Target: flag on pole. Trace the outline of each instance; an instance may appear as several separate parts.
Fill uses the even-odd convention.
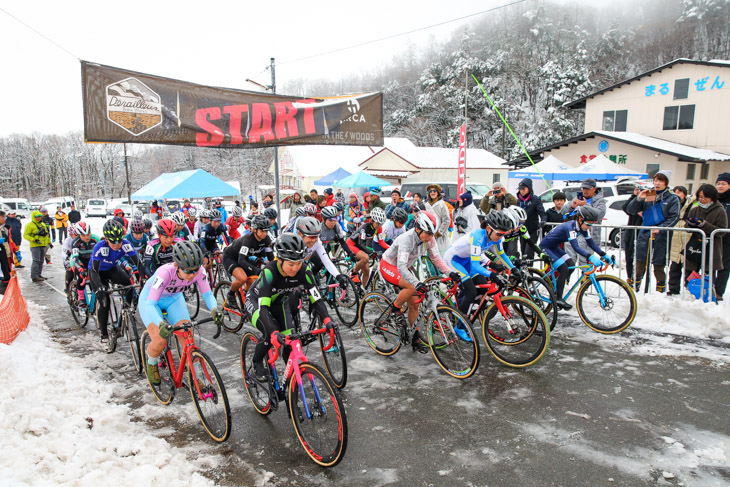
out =
[[[458,195],[465,193],[465,165],[466,137],[466,123],[464,123],[461,128],[460,132],[459,153],[457,186],[458,190],[457,191]]]

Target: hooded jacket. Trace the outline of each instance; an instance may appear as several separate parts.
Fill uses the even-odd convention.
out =
[[[5,226],[10,230],[10,234],[11,238],[17,247],[20,247],[22,240],[22,224],[18,218],[14,218],[7,216]]]
[[[532,180],[527,177],[520,182],[520,186],[525,185],[529,190],[528,196],[522,196],[519,192],[517,198],[519,206],[525,210],[527,217],[525,224],[528,231],[531,235],[537,235],[538,228],[542,226],[546,220],[546,213],[543,205],[539,198],[533,191]]]
[[[453,212],[454,230],[454,234],[451,239],[455,241],[455,240],[480,228],[480,223],[478,218],[477,209],[473,203],[473,197],[472,192],[468,191],[458,197],[463,201],[463,207],[457,206]],[[464,221],[467,223],[464,225]]]
[[[49,226],[45,223],[41,222],[36,222],[36,217],[43,215],[38,211],[33,211],[31,215],[31,221],[26,224],[23,235],[25,239],[29,241],[31,247],[46,247],[51,243]]]
[[[686,214],[688,218],[694,218],[703,220],[703,224],[700,228],[708,238],[714,230],[728,228],[728,223],[727,214],[723,205],[718,202],[714,202],[707,208],[702,208],[696,203],[692,204]],[[712,257],[714,270],[723,270],[723,255],[722,234],[717,234],[715,238]],[[706,248],[709,254],[709,242]]]

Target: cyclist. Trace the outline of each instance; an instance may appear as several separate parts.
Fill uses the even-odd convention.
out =
[[[304,205],[297,208],[293,217],[289,221],[286,225],[283,233],[295,233],[296,225],[298,219],[304,216],[308,215],[306,208],[306,206],[310,204],[308,203]]]
[[[193,235],[197,221],[196,219],[197,211],[194,207],[190,207],[187,212],[187,219],[185,223],[191,235]]]
[[[269,261],[275,260],[272,250],[272,240],[269,235],[270,221],[265,215],[255,215],[251,222],[251,232],[237,239],[223,251],[223,266],[234,278],[229,291],[226,307],[237,309],[237,302],[235,295],[243,285],[246,292],[255,278],[260,275],[261,269],[257,261],[266,257]]]
[[[313,275],[317,278],[319,271],[324,267],[332,276],[336,278],[340,286],[345,289],[347,284],[345,276],[340,274],[328,255],[320,238],[322,230],[322,225],[316,218],[310,217],[304,217],[299,220],[297,227],[298,233],[304,242],[307,248],[305,258],[308,263]],[[331,214],[327,209],[335,209],[331,207],[327,207],[322,210],[322,218],[326,218],[324,213]],[[335,228],[339,228],[335,220],[332,223]]]
[[[178,326],[190,321],[190,315],[183,294],[186,288],[196,284],[213,318],[219,320],[220,316],[205,273],[201,266],[203,262],[203,252],[196,243],[187,240],[174,243],[172,255],[173,262],[161,266],[144,286],[139,299],[139,311],[150,337],[150,342],[147,348],[147,374],[153,384],[160,384],[160,377],[158,368],[159,356],[164,349],[168,338],[173,335],[173,325]],[[161,314],[166,311],[166,318]]]
[[[68,289],[68,285],[74,279],[74,274],[70,264],[70,258],[72,254],[72,243],[76,236],[75,224],[70,224],[68,228],[68,237],[63,241],[62,246],[63,263],[65,270],[65,289]]]
[[[143,220],[144,228],[144,232],[147,236],[149,240],[150,239],[154,237],[155,233],[155,231],[153,223],[151,219],[145,218]]]
[[[265,381],[267,376],[263,362],[271,345],[271,336],[278,331],[285,331],[293,326],[292,308],[298,307],[298,300],[289,300],[288,296],[297,292],[302,286],[308,294],[311,305],[326,327],[330,324],[331,319],[317,289],[312,272],[303,264],[306,254],[306,245],[298,235],[291,233],[283,233],[274,244],[276,259],[266,264],[259,277],[249,290],[246,299],[246,308],[252,319],[252,323],[263,333],[263,339],[257,344],[253,358],[256,380]],[[284,349],[284,360],[287,360],[289,351]]]
[[[222,243],[226,245],[231,241],[225,225],[221,223],[222,215],[219,210],[210,210],[210,223],[201,230],[200,236],[198,243],[203,251],[205,256],[204,266],[209,275],[212,267],[213,261],[209,256],[210,254],[217,255],[221,253],[219,246],[219,239],[223,239]]]
[[[133,214],[133,216],[134,220],[141,221],[143,220],[143,215],[142,211],[138,210],[135,210]]]
[[[192,238],[191,233],[188,228],[186,224],[186,216],[183,212],[179,211],[172,214],[171,220],[175,223],[175,236],[183,240],[191,240]]]
[[[510,206],[503,210],[508,217],[512,220],[514,229],[508,233],[504,235],[504,244],[520,239],[528,246],[532,249],[533,253],[549,265],[551,261],[550,257],[531,239],[525,223],[527,215],[524,209],[518,206]],[[514,247],[521,247],[516,245]]]
[[[144,222],[137,220],[132,220],[129,225],[129,232],[125,237],[132,245],[138,254],[143,255],[149,242],[149,238],[145,232]]]
[[[139,280],[139,274],[136,267],[138,262],[137,255],[132,245],[124,238],[125,232],[124,225],[113,219],[104,223],[103,232],[105,239],[100,241],[94,246],[89,264],[89,278],[92,289],[96,293],[97,309],[97,323],[100,330],[100,343],[103,350],[107,353],[112,353],[111,345],[108,338],[108,320],[110,300],[107,290],[107,286],[110,281],[117,284],[124,285],[130,285],[130,275],[119,265],[125,256],[132,265],[133,272]],[[134,290],[131,288],[126,291],[125,299],[131,304],[134,298]]]
[[[169,219],[160,219],[157,224],[157,237],[149,241],[145,251],[145,270],[144,274],[145,278],[151,277],[155,272],[159,266],[172,262],[172,249],[175,242],[181,240],[175,237],[175,225],[173,221]]]
[[[478,304],[477,299],[484,293],[484,289],[477,289],[476,285],[486,284],[488,279],[503,287],[508,281],[506,277],[498,273],[506,268],[513,269],[513,273],[517,273],[519,278],[519,270],[514,267],[503,249],[503,239],[506,234],[513,231],[513,220],[504,212],[495,210],[490,212],[482,223],[481,228],[456,240],[447,250],[444,256],[444,261],[459,274],[460,288],[464,292],[459,304],[459,310],[467,316],[471,310],[472,306]],[[493,248],[495,257],[490,264],[491,269],[485,268],[482,263],[483,252]]]
[[[82,306],[86,306],[86,301],[84,291],[88,278],[88,273],[87,271],[94,247],[99,242],[99,238],[91,234],[90,226],[86,222],[82,221],[74,225],[74,230],[77,236],[72,242],[71,247],[71,256],[69,262],[69,266],[73,273],[76,279],[79,301]]]
[[[425,211],[419,211],[415,227],[398,237],[383,255],[379,266],[381,277],[401,289],[393,304],[390,313],[402,321],[402,306],[408,301],[408,322],[409,328],[413,326],[418,315],[419,306],[415,301],[418,293],[425,293],[427,289],[424,283],[418,281],[409,268],[422,254],[425,243],[432,262],[436,268],[458,282],[459,274],[451,270],[441,257],[434,237],[437,227],[436,217],[432,213]],[[413,333],[411,341],[413,349],[421,353],[426,353],[429,349],[422,340],[417,329]]]
[[[570,220],[555,227],[540,241],[540,246],[552,260],[551,268],[557,271],[556,294],[557,299],[556,303],[559,308],[567,310],[573,307],[563,300],[564,287],[572,271],[570,267],[575,266],[574,262],[560,245],[569,242],[576,253],[583,257],[596,267],[600,267],[603,261],[610,263],[611,259],[594,241],[587,230],[599,221],[601,214],[597,209],[586,205],[578,207],[575,214],[570,216]],[[579,246],[577,238],[579,234],[583,236],[588,246],[594,253],[590,253]]]
[[[379,207],[375,207],[370,214],[371,221],[363,223],[347,240],[347,244],[350,249],[355,255],[357,262],[353,270],[352,278],[355,283],[367,283],[370,275],[370,270],[368,260],[369,256],[376,252],[371,246],[371,240],[381,245],[384,249],[388,249],[388,245],[385,241],[382,225],[386,220],[385,211]],[[362,282],[358,277],[358,272],[362,272]]]
[[[235,240],[242,236],[241,235],[238,229],[244,223],[244,219],[242,216],[242,210],[240,206],[236,206],[231,210],[231,214],[225,222],[227,228],[231,239]]]
[[[397,207],[391,213],[391,219],[386,222],[383,226],[383,232],[385,235],[385,242],[389,245],[399,236],[406,232],[405,224],[408,218],[408,213],[403,208]],[[377,251],[383,251],[382,247],[378,244],[374,243],[373,248]]]
[[[406,223],[406,231],[411,230],[415,225],[416,221],[416,217],[419,212],[426,209],[425,204],[422,200],[418,202],[414,202],[411,208],[411,213]]]
[[[199,211],[198,215],[199,221],[195,225],[193,233],[193,240],[198,241],[202,232],[203,228],[209,224],[210,220],[211,210],[204,210]]]
[[[277,222],[278,211],[274,208],[270,207],[264,210],[263,215],[267,217],[270,221],[271,227],[269,232],[271,237],[274,238],[278,237],[279,230]]]
[[[319,238],[327,251],[331,251],[331,246],[333,242],[339,244],[349,257],[354,259],[355,255],[347,244],[346,241],[346,233],[338,223],[338,217],[336,214],[336,208],[331,207],[327,207],[322,210],[321,214],[324,221]]]

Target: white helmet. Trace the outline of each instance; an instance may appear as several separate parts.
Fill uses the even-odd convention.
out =
[[[238,206],[236,206],[231,210],[231,214],[232,216],[237,218],[242,216],[242,208]]]
[[[384,210],[380,207],[376,207],[371,211],[370,215],[372,219],[372,221],[378,223],[382,224],[385,223],[386,219],[386,215]]]
[[[177,225],[185,225],[186,218],[183,212],[175,212],[171,217],[172,221]]]
[[[514,212],[510,211],[509,212],[510,208],[507,208],[503,210],[503,212],[508,218],[511,223],[512,229],[516,229],[520,227],[519,217]]]
[[[141,220],[143,219],[143,215],[142,211],[138,210],[136,210],[133,215],[135,220]]]
[[[197,212],[195,208],[191,207],[192,208],[189,208],[187,212],[189,218],[190,217],[195,217],[197,214]]]
[[[527,218],[527,216],[526,211],[522,208],[518,206],[511,206],[506,209],[506,210],[510,212],[516,216],[520,223],[525,222]]]
[[[432,234],[436,234],[437,224],[437,219],[435,215],[430,212],[426,211],[419,211],[416,217],[416,223],[418,227],[422,230]]]

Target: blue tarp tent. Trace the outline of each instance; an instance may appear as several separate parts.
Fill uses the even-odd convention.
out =
[[[235,196],[240,193],[237,189],[203,170],[194,170],[171,173],[164,173],[131,195],[133,200],[147,200],[173,198],[193,198]]]
[[[345,188],[367,187],[374,186],[386,186],[390,184],[388,181],[380,179],[363,171],[351,175],[337,182],[334,186]]]
[[[335,184],[339,181],[351,175],[351,173],[341,168],[340,168],[335,171],[319,179],[314,181],[314,185],[319,186],[331,186]]]

